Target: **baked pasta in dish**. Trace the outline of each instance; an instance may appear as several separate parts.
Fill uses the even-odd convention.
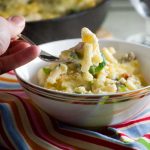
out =
[[[0,16],[7,17],[5,18],[15,15],[20,15],[25,16],[26,20],[29,21],[40,20],[44,19],[48,19],[57,18],[68,14],[77,12],[94,7],[102,1],[103,0],[0,0]]]
[[[143,77],[140,71],[140,65],[134,53],[132,52],[126,54],[120,58],[115,57],[116,50],[112,47],[104,47],[100,50],[98,40],[95,34],[90,31],[89,29],[84,27],[81,32],[82,41],[74,47],[67,50],[62,51],[60,55],[60,59],[69,60],[73,62],[63,63],[59,63],[55,62],[48,65],[40,69],[38,73],[38,81],[39,85],[45,88],[55,90],[72,93],[87,94],[98,94],[112,92],[123,92],[131,90],[135,90],[142,87],[146,85]]]

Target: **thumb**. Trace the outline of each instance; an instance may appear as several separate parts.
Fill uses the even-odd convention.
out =
[[[0,55],[2,55],[7,49],[10,43],[11,38],[12,38],[21,33],[25,26],[25,19],[22,17],[12,17],[7,19],[9,20],[7,20],[2,17],[0,17]]]
[[[16,16],[8,18],[9,28],[11,34],[11,38],[15,37],[16,36],[22,32],[25,26],[25,18],[21,16]]]

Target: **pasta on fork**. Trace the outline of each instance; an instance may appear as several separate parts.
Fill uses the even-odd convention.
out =
[[[47,66],[41,68],[38,72],[38,79],[39,85],[44,87],[48,89],[57,90],[70,93],[87,94],[98,94],[112,92],[125,92],[131,90],[135,90],[142,87],[146,85],[146,83],[140,71],[140,65],[134,53],[132,52],[125,54],[120,58],[115,57],[116,50],[112,47],[104,47],[100,49],[98,40],[95,34],[91,32],[88,28],[84,27],[81,32],[82,41],[74,47],[67,50],[62,51],[60,55],[60,59],[76,60],[72,62],[59,63],[55,62],[51,63]]]

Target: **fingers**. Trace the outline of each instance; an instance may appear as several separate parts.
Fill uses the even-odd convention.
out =
[[[25,18],[21,16],[16,16],[8,18],[9,28],[11,34],[11,38],[13,38],[22,32],[25,26]]]
[[[26,48],[32,45],[30,45],[30,44],[23,41],[13,41],[15,42],[11,43],[8,49],[6,54],[8,55],[21,51],[21,50]]]
[[[0,18],[0,55],[2,55],[7,49],[10,43],[11,35],[9,28],[9,25],[7,20],[1,17]]]
[[[12,54],[17,52],[30,46],[31,45],[25,42],[20,40],[16,40],[16,41],[11,42],[6,52],[0,56],[0,57],[4,57],[4,56]]]
[[[12,55],[5,56],[0,58],[0,74],[2,74],[9,71],[14,69],[18,67],[23,65],[32,60],[38,56],[40,52],[40,49],[36,46],[31,46],[29,47],[24,49],[16,53],[10,54]]]
[[[25,26],[25,21],[23,17],[12,17],[7,20],[2,17],[0,17],[0,55],[2,55],[7,49],[10,43],[11,38],[12,38],[21,33]]]

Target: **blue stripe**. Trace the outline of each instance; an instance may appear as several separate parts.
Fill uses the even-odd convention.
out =
[[[20,84],[16,84],[4,83],[1,82],[0,85],[0,89],[14,89],[21,88]]]
[[[13,124],[13,119],[11,115],[11,113],[8,106],[4,104],[0,104],[0,109],[2,116],[1,114],[4,124],[4,125],[6,129],[9,136],[16,146],[18,150],[29,150],[27,145],[22,137],[16,129],[14,123]]]

